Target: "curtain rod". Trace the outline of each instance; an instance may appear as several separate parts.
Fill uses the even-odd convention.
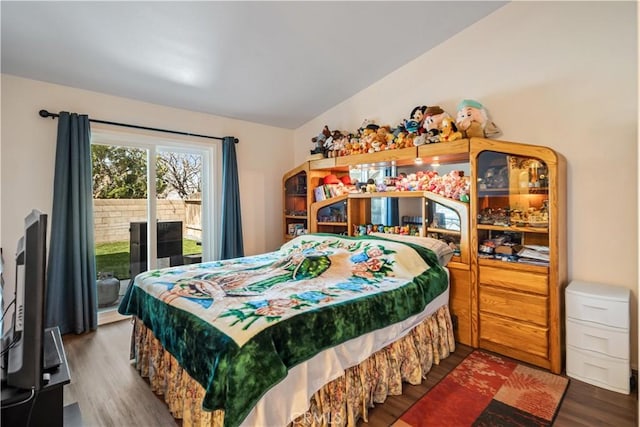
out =
[[[196,134],[180,131],[170,130],[136,125],[114,122],[95,119],[88,118],[90,122],[105,124],[124,127],[147,130],[181,135],[198,137],[218,140],[222,140],[225,138],[219,137],[206,135]],[[51,113],[43,109],[39,111],[39,115],[44,118],[50,117],[54,119],[59,117],[59,114]],[[235,143],[239,142],[238,138],[234,138]]]

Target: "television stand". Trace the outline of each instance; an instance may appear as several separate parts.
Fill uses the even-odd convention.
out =
[[[60,365],[54,370],[48,371],[49,381],[37,392],[10,387],[3,385],[1,393],[1,414],[2,424],[16,427],[57,426],[62,427],[64,423],[63,398],[63,389],[65,385],[70,383],[70,375],[62,341],[58,327],[45,329],[45,335],[52,333],[56,345],[54,349],[59,351],[60,359]]]

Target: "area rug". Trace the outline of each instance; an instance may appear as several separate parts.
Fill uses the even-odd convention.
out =
[[[476,350],[469,355],[453,370],[417,402],[413,405],[394,423],[392,427],[457,426],[550,426],[556,415],[568,385],[568,379],[542,370],[528,367],[511,360],[482,351]]]

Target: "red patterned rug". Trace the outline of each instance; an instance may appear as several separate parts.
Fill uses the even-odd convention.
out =
[[[454,426],[551,426],[568,385],[568,379],[545,371],[528,367],[506,358],[476,350],[468,356],[453,370],[417,402],[413,405],[394,423],[393,427]]]

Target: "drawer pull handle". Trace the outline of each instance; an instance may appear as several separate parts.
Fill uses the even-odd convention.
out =
[[[607,308],[605,307],[596,306],[585,304],[584,307],[596,309],[601,310],[607,310]]]
[[[603,337],[587,333],[585,333],[585,336],[598,339],[601,340],[607,340],[607,337]]]

